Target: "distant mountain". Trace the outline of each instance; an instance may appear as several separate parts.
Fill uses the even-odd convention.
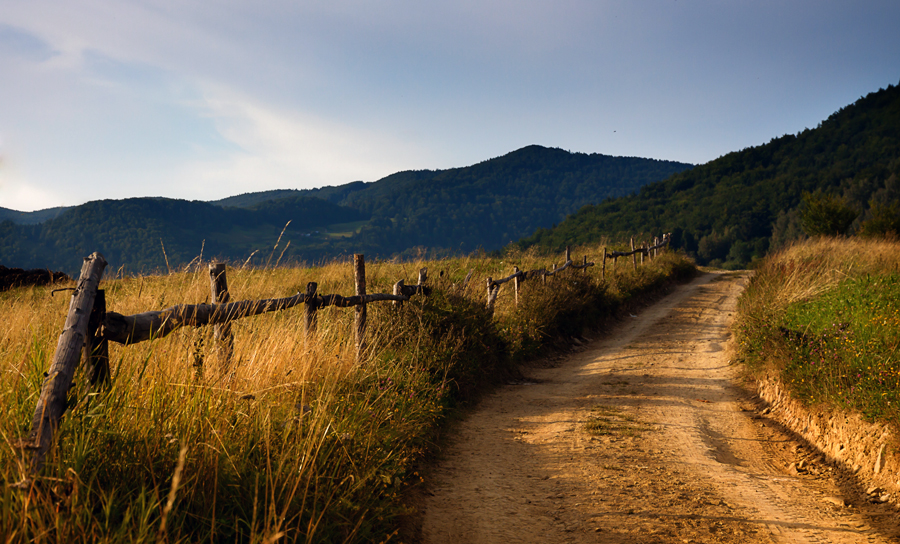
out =
[[[53,218],[57,217],[73,207],[57,207],[29,212],[23,212],[0,207],[0,222],[8,220],[16,224],[27,225],[38,224]]]
[[[93,201],[69,210],[58,217],[38,225],[15,225],[10,221],[0,222],[0,262],[27,268],[48,268],[65,271],[77,277],[82,258],[94,251],[100,251],[112,266],[125,268],[129,273],[150,272],[180,267],[199,256],[234,261],[248,259],[255,251],[264,252],[255,262],[269,257],[283,229],[282,249],[290,239],[301,240],[310,248],[330,242],[327,234],[314,230],[330,223],[345,223],[366,219],[364,213],[319,199],[307,197],[290,197],[285,199],[263,202],[250,208],[224,208],[205,202],[155,198]]]
[[[299,190],[295,189],[286,189],[247,193],[209,202],[213,204],[224,207],[236,207],[247,208],[268,201],[291,197],[313,197],[335,203],[340,203],[351,193],[361,190],[370,184],[360,181],[357,181],[338,186],[328,186],[320,188]]]
[[[387,253],[397,253],[414,246],[446,248],[455,252],[468,252],[481,247],[488,250],[499,248],[530,233],[538,226],[549,227],[585,205],[632,193],[644,185],[690,168],[690,164],[649,159],[578,153],[533,145],[468,167],[437,171],[410,171],[397,173],[350,194],[340,203],[371,214],[373,220],[359,233],[358,241]]]
[[[386,256],[418,251],[417,247],[454,252],[468,252],[478,248],[497,249],[541,227],[549,227],[585,205],[636,191],[642,186],[693,167],[689,164],[658,160],[577,153],[537,146],[531,146],[464,168],[399,172],[372,183],[355,182],[340,186],[306,190],[283,190],[249,193],[212,202],[147,198],[90,202],[39,225],[17,225],[10,221],[0,223],[0,264],[25,268],[53,268],[76,274],[82,258],[94,250],[103,253],[111,265],[135,272],[179,267],[200,255],[242,261],[258,250],[255,263],[273,253],[274,244],[286,222],[291,221],[277,254],[291,241],[285,260],[315,260],[356,252]]]
[[[542,228],[517,244],[521,247],[536,245],[558,249],[571,242],[592,242],[607,237],[626,237],[640,232],[649,233],[674,232],[673,243],[696,257],[701,264],[723,265],[730,268],[744,267],[769,250],[802,233],[799,223],[803,193],[834,195],[859,214],[854,228],[874,214],[898,213],[900,196],[900,88],[893,85],[865,97],[833,114],[816,128],[774,139],[767,144],[731,153],[705,164],[643,187],[636,194],[584,207],[554,228]]]

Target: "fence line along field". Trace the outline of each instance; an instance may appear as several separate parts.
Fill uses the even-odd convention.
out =
[[[379,262],[353,267],[337,262],[317,268],[227,269],[227,288],[231,303],[210,287],[223,271],[199,266],[164,276],[125,277],[78,285],[75,297],[51,296],[51,287],[19,288],[0,294],[5,327],[0,332],[0,414],[2,489],[0,493],[0,532],[11,542],[275,541],[389,541],[404,513],[403,491],[418,481],[416,470],[452,409],[492,383],[516,375],[516,366],[560,339],[573,336],[615,314],[634,297],[650,293],[693,273],[695,267],[681,256],[664,252],[641,267],[612,267],[604,274],[591,273],[585,256],[579,269],[569,257],[556,273],[510,293],[488,283],[493,302],[485,302],[483,278],[501,277],[506,270],[545,270],[550,257],[530,252],[409,263]],[[75,317],[89,315],[94,301],[75,303],[78,293],[93,289],[107,306],[97,335],[84,331],[96,360],[74,367],[70,386],[50,361],[82,348],[65,315],[72,305]],[[149,312],[151,340],[95,351],[101,340],[124,340],[113,321]],[[355,313],[334,307],[385,299],[393,304],[366,304],[367,324],[363,332]],[[203,306],[210,323],[229,326],[226,332],[196,325]],[[296,301],[303,311],[279,308],[272,298]],[[577,248],[584,255],[607,255],[606,246]],[[63,417],[54,421],[42,401],[46,407],[56,402]],[[34,449],[46,431],[52,435],[44,451]],[[417,278],[416,285],[406,285],[397,278]],[[250,316],[258,309],[284,309]]]

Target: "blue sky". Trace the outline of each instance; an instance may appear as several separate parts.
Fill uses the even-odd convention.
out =
[[[698,163],[816,125],[833,112],[872,91],[900,82],[900,1],[568,0],[345,1],[67,0],[0,0],[0,206],[26,211],[105,198],[151,196],[211,200],[251,191],[336,185],[356,180],[372,181],[399,170],[466,166],[533,143],[587,153],[646,157]]]

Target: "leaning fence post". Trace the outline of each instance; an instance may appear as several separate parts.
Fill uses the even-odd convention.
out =
[[[362,360],[362,356],[365,349],[365,344],[364,339],[366,327],[366,319],[367,311],[366,304],[363,303],[355,307],[355,337],[358,362]],[[363,254],[354,254],[355,286],[356,296],[366,295],[365,263]]]
[[[106,311],[105,290],[97,289],[89,319],[87,334],[84,345],[83,360],[87,362],[89,373],[89,381],[91,385],[102,384],[108,381],[110,373],[109,368],[109,354],[108,341],[100,333],[100,327],[103,322]]]
[[[32,428],[25,447],[33,451],[30,472],[35,475],[42,468],[46,454],[49,450],[60,420],[66,408],[68,391],[71,387],[73,376],[81,355],[87,333],[89,318],[101,277],[107,262],[101,254],[95,252],[85,259],[77,285],[73,294],[63,331],[59,338],[52,362],[44,380],[33,417]]]
[[[214,336],[216,347],[220,354],[220,358],[219,365],[222,372],[226,372],[230,368],[234,346],[234,341],[230,323],[223,323],[214,325]],[[214,304],[224,304],[230,302],[230,294],[228,288],[226,273],[226,265],[223,263],[209,264],[211,296],[211,302]]]
[[[587,274],[587,257],[588,256],[584,255],[582,265],[583,273]]]
[[[495,285],[492,278],[490,276],[487,280],[487,301],[486,306],[489,311],[491,315],[493,315],[496,299],[499,293],[500,287],[499,285]]]
[[[317,282],[309,282],[306,289],[304,305],[304,335],[307,340],[315,333],[317,324],[317,319],[318,301],[316,296],[317,286]]]

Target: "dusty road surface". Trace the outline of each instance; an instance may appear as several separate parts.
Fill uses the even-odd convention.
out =
[[[529,382],[508,385],[486,399],[461,424],[430,474],[420,535],[425,543],[663,543],[706,542],[875,543],[900,541],[896,512],[890,505],[870,503],[853,477],[820,461],[815,452],[762,413],[764,408],[728,362],[729,326],[738,296],[748,278],[739,274],[706,274],[629,319],[602,340],[590,342],[552,368],[529,369]]]

